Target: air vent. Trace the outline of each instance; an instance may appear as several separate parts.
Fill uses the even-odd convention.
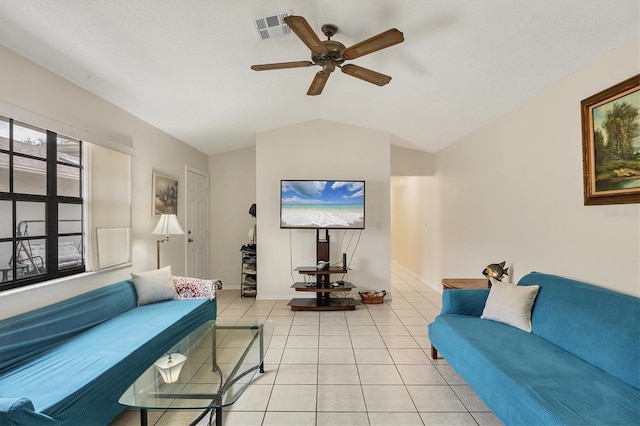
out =
[[[291,10],[270,14],[266,16],[260,17],[253,20],[256,31],[260,40],[267,40],[272,38],[281,37],[285,35],[291,34],[290,28],[284,23],[284,19],[291,14]]]

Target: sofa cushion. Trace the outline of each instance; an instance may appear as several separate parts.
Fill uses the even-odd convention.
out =
[[[75,297],[29,312],[25,313],[0,321],[0,375],[27,359],[31,358],[43,351],[48,350],[64,341],[120,314],[136,307],[136,295],[132,281],[123,281],[85,293]]]
[[[453,314],[473,316],[480,316],[482,313],[485,306],[489,290],[490,289],[467,289],[461,290],[459,289],[443,290],[442,301],[443,301],[441,314]]]
[[[501,323],[483,320],[479,318],[455,315],[439,315],[429,329],[429,338],[449,363],[490,407],[498,417],[514,424],[565,424],[569,425],[596,424],[632,424],[640,418],[640,391],[609,374],[538,336]]]
[[[518,328],[531,333],[531,310],[538,292],[539,286],[535,285],[529,286],[517,286],[509,283],[495,282],[490,290],[481,318],[501,322]]]
[[[102,419],[99,423],[106,424],[124,408],[117,403],[118,398],[135,379],[168,349],[188,333],[207,320],[215,319],[215,301],[203,300],[172,300],[136,307],[92,328],[22,364],[0,376],[0,398],[29,398],[36,411],[52,417],[62,424],[86,424],[86,418]],[[88,415],[87,408],[95,411]]]
[[[178,296],[172,280],[171,266],[140,273],[131,273],[136,290],[139,306],[166,300],[174,299]]]
[[[26,398],[0,398],[0,425],[6,426],[13,425],[18,426],[22,425],[37,426],[56,426],[57,422],[48,416],[35,412],[32,402]]]
[[[540,289],[532,311],[532,331],[536,334],[635,387],[640,388],[640,298],[581,282],[556,276],[534,272],[525,276],[519,281],[519,285],[540,285]]]

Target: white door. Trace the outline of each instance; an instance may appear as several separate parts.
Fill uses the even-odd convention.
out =
[[[209,278],[209,186],[209,177],[207,173],[202,172],[187,168],[186,175],[186,218],[187,216],[186,229],[187,244],[186,251],[186,276],[207,279]]]

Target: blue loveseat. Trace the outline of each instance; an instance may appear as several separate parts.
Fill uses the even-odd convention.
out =
[[[429,326],[429,337],[433,346],[432,357],[440,352],[447,361],[468,383],[501,421],[508,425],[640,425],[640,298],[561,277],[533,272],[522,278],[518,284],[523,286],[540,285],[531,314],[532,333],[505,324],[480,318],[490,289],[444,290],[442,312]]]
[[[134,283],[130,280],[110,285],[55,304],[0,321],[0,425],[106,425],[124,409],[117,401],[127,387],[145,370],[183,337],[203,323],[216,318],[216,299],[167,300],[139,306]]]

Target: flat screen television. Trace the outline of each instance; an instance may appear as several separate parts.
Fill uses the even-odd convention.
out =
[[[280,228],[309,229],[365,229],[365,181],[329,180],[281,180]]]

